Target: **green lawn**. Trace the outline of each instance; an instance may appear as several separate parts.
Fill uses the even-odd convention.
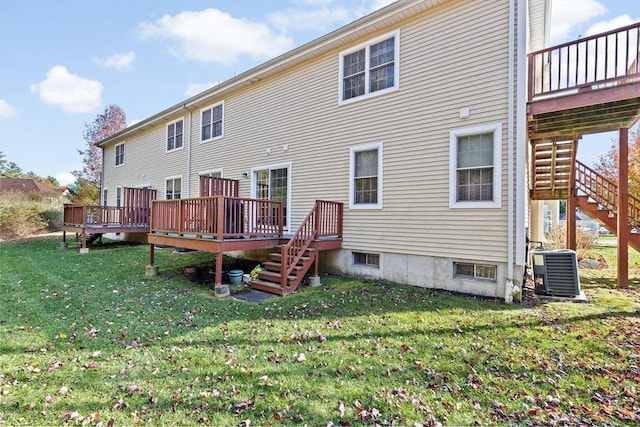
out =
[[[214,256],[200,253],[177,254],[167,250],[156,251],[159,277],[144,277],[147,247],[108,243],[81,256],[76,249],[60,250],[58,239],[0,245],[0,425],[289,425],[296,424],[345,426],[367,424],[523,425],[564,424],[630,425],[640,423],[640,286],[624,291],[588,286],[589,303],[553,302],[515,305],[382,282],[323,277],[321,288],[302,287],[294,295],[257,305],[230,298],[216,299],[209,286],[189,281],[182,272],[185,266],[208,267]]]
[[[604,259],[603,269],[581,269],[580,272],[581,283],[586,287],[607,285],[605,286],[616,286],[617,282],[617,246],[610,244],[616,240],[615,236],[601,236],[595,247],[586,253],[586,258],[599,259]],[[629,266],[629,282],[636,288],[640,287],[640,253],[633,248],[629,248],[628,262]]]

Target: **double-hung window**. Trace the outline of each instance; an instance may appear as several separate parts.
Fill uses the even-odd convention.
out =
[[[180,199],[181,197],[181,186],[182,176],[177,176],[173,177],[166,178],[165,183],[165,200]]]
[[[201,110],[201,142],[223,137],[224,103],[221,103]]]
[[[384,35],[356,48],[340,54],[340,92],[339,97],[340,103],[357,99],[368,96],[385,93],[398,88],[399,72],[399,30],[393,33]]]
[[[467,207],[472,208],[501,207],[501,148],[502,140],[500,124],[450,131],[450,207]]]
[[[350,196],[349,200],[350,208],[382,208],[382,176],[383,154],[383,147],[382,143],[376,143],[351,148],[350,153]]]
[[[167,125],[167,138],[166,151],[172,151],[183,147],[183,133],[184,123],[183,119],[181,119]]]
[[[125,161],[125,143],[120,143],[115,146],[115,166],[119,166],[124,165]]]

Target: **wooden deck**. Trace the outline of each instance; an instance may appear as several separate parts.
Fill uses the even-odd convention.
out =
[[[275,248],[272,257],[272,271],[261,273],[261,280],[255,282],[256,288],[282,295],[293,293],[309,269],[313,268],[317,276],[318,264],[317,254],[321,251],[342,248],[343,208],[341,203],[326,201],[317,201],[309,214],[295,233],[285,233],[285,219],[282,202],[220,195],[214,196],[172,200],[155,200],[152,206],[150,232],[147,239],[150,246],[149,257],[149,267],[154,267],[155,245],[171,246],[208,252],[216,254],[216,270],[215,285],[220,287],[222,276],[222,254],[226,252]]]
[[[530,140],[578,140],[585,134],[605,132],[631,127],[640,117],[640,22],[625,27],[534,52],[528,55],[528,104],[527,108]]]
[[[65,204],[63,216],[63,243],[67,243],[67,232],[75,233],[77,238],[81,236],[82,241],[81,245],[82,249],[86,250],[88,240],[94,235],[109,233],[138,233],[145,234],[149,233],[150,227],[149,221],[150,215],[150,208],[128,207],[100,206],[94,206],[70,204]]]
[[[530,159],[531,163],[530,198],[540,200],[567,199],[567,248],[576,249],[575,210],[579,207],[618,235],[618,284],[625,287],[628,283],[628,244],[638,246],[640,242],[631,231],[638,223],[638,201],[628,194],[628,142],[629,130],[640,118],[640,22],[631,25],[528,54],[528,97],[527,112],[528,134],[531,144]],[[618,131],[618,184],[607,181],[577,161],[577,146],[584,134]]]

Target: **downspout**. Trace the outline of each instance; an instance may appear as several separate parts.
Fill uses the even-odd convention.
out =
[[[104,188],[105,184],[104,180],[105,158],[104,151],[105,151],[103,147],[99,145],[99,147],[101,151],[101,164],[100,179],[99,200],[99,204],[102,205],[107,206],[108,204],[107,200],[103,199],[104,195]]]
[[[518,13],[518,33],[522,36],[518,37],[517,46],[518,73],[516,79],[518,101],[516,107],[516,121],[517,125],[516,132],[516,163],[518,170],[527,171],[526,149],[528,140],[527,133],[526,115],[527,89],[527,39],[526,35],[527,21],[527,17],[525,13]],[[525,231],[526,227],[525,222],[525,211],[527,207],[528,193],[526,186],[526,175],[524,172],[516,174],[516,233],[515,240],[516,244],[515,259],[515,264],[524,267],[527,262],[525,255],[526,236]],[[527,4],[527,0],[518,0],[518,11],[526,11]]]
[[[188,123],[187,138],[186,142],[187,146],[187,162],[186,191],[187,197],[191,197],[191,183],[190,185],[191,179],[191,148],[192,118],[192,114],[191,110],[186,107],[186,103],[181,106],[188,111]]]
[[[513,175],[514,171],[513,162],[514,156],[513,149],[514,137],[513,139],[514,128],[513,124],[514,116],[513,110],[514,106],[514,97],[515,81],[514,74],[515,60],[514,56],[515,40],[515,0],[509,0],[509,17],[508,32],[509,36],[508,49],[508,95],[507,146],[508,155],[507,164],[507,275],[505,284],[504,295],[505,302],[509,303],[513,302],[513,296],[514,284],[513,280],[514,272],[514,225],[513,221],[514,207],[514,179]]]

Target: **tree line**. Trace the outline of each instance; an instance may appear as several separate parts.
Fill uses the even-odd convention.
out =
[[[126,128],[126,116],[122,108],[116,105],[108,105],[102,114],[98,114],[94,121],[84,126],[83,137],[86,144],[85,148],[77,150],[82,159],[83,169],[71,172],[77,180],[68,187],[72,202],[87,205],[96,205],[100,203],[100,180],[102,169],[102,150],[96,145],[101,141]],[[33,172],[24,172],[20,166],[12,161],[8,161],[4,153],[0,152],[0,176],[11,178],[30,178],[56,188],[60,188],[60,183],[54,176],[43,177]]]

